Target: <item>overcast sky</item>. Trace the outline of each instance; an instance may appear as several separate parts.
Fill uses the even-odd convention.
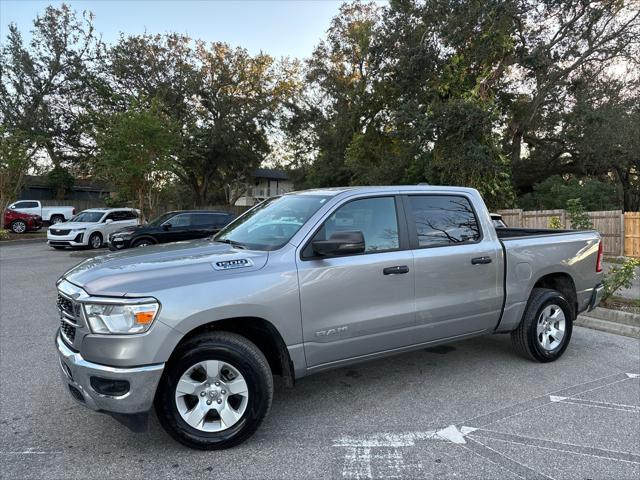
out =
[[[68,4],[78,11],[88,10],[94,12],[96,30],[102,34],[105,41],[111,44],[121,32],[128,34],[177,32],[187,34],[193,38],[209,41],[224,41],[235,46],[243,46],[253,54],[262,51],[276,57],[285,56],[308,57],[327,30],[331,19],[338,11],[341,1],[337,0],[174,0],[68,0]],[[1,43],[6,37],[8,24],[14,21],[25,35],[32,27],[32,21],[48,4],[61,5],[56,1],[24,0],[0,0],[0,23]]]

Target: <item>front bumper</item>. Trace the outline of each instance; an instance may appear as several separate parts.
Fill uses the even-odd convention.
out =
[[[604,292],[604,287],[601,283],[593,289],[589,303],[589,305],[587,311],[591,311],[596,308],[596,306],[600,303],[602,296]]]
[[[128,414],[146,412],[151,408],[157,387],[164,368],[164,363],[130,368],[111,367],[86,361],[80,354],[67,346],[58,332],[56,336],[56,344],[59,356],[60,372],[63,383],[75,400],[92,410]],[[98,393],[92,386],[91,380],[92,376],[101,379],[126,381],[130,385],[127,393],[117,396]]]
[[[132,237],[123,237],[115,234],[109,237],[109,246],[108,244],[110,250],[115,251],[125,249],[130,247]]]
[[[72,232],[66,235],[52,235],[48,230],[47,235],[48,244],[51,246],[86,246],[86,236],[84,232]]]

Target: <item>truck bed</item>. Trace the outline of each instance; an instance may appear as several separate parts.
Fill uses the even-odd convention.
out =
[[[555,235],[562,234],[581,233],[582,231],[577,230],[545,229],[523,228],[506,227],[502,228],[496,228],[496,232],[499,239],[504,240],[508,240],[513,238],[517,238],[537,236]]]

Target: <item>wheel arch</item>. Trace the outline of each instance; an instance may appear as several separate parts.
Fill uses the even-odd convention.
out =
[[[147,234],[143,234],[138,237],[133,238],[130,242],[131,247],[132,246],[137,242],[141,240],[149,240],[154,245],[160,243],[152,236]]]
[[[577,292],[574,280],[571,275],[565,272],[556,272],[546,274],[537,279],[532,288],[546,288],[558,291],[565,297],[573,309],[572,314],[572,319],[575,319],[577,314],[578,309]]]
[[[200,325],[187,332],[173,350],[169,362],[179,352],[181,345],[194,336],[202,333],[214,331],[224,331],[233,333],[243,336],[256,345],[267,358],[272,374],[281,376],[288,386],[292,386],[295,381],[294,367],[284,340],[274,325],[263,317],[233,317],[221,319]]]

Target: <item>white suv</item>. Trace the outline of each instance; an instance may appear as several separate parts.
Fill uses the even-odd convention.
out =
[[[94,249],[100,247],[107,242],[110,234],[123,227],[134,226],[140,223],[138,210],[129,208],[119,208],[115,209],[103,208],[95,208],[82,211],[67,222],[59,223],[49,227],[47,233],[48,244],[55,249],[62,249],[66,247],[87,246]]]

